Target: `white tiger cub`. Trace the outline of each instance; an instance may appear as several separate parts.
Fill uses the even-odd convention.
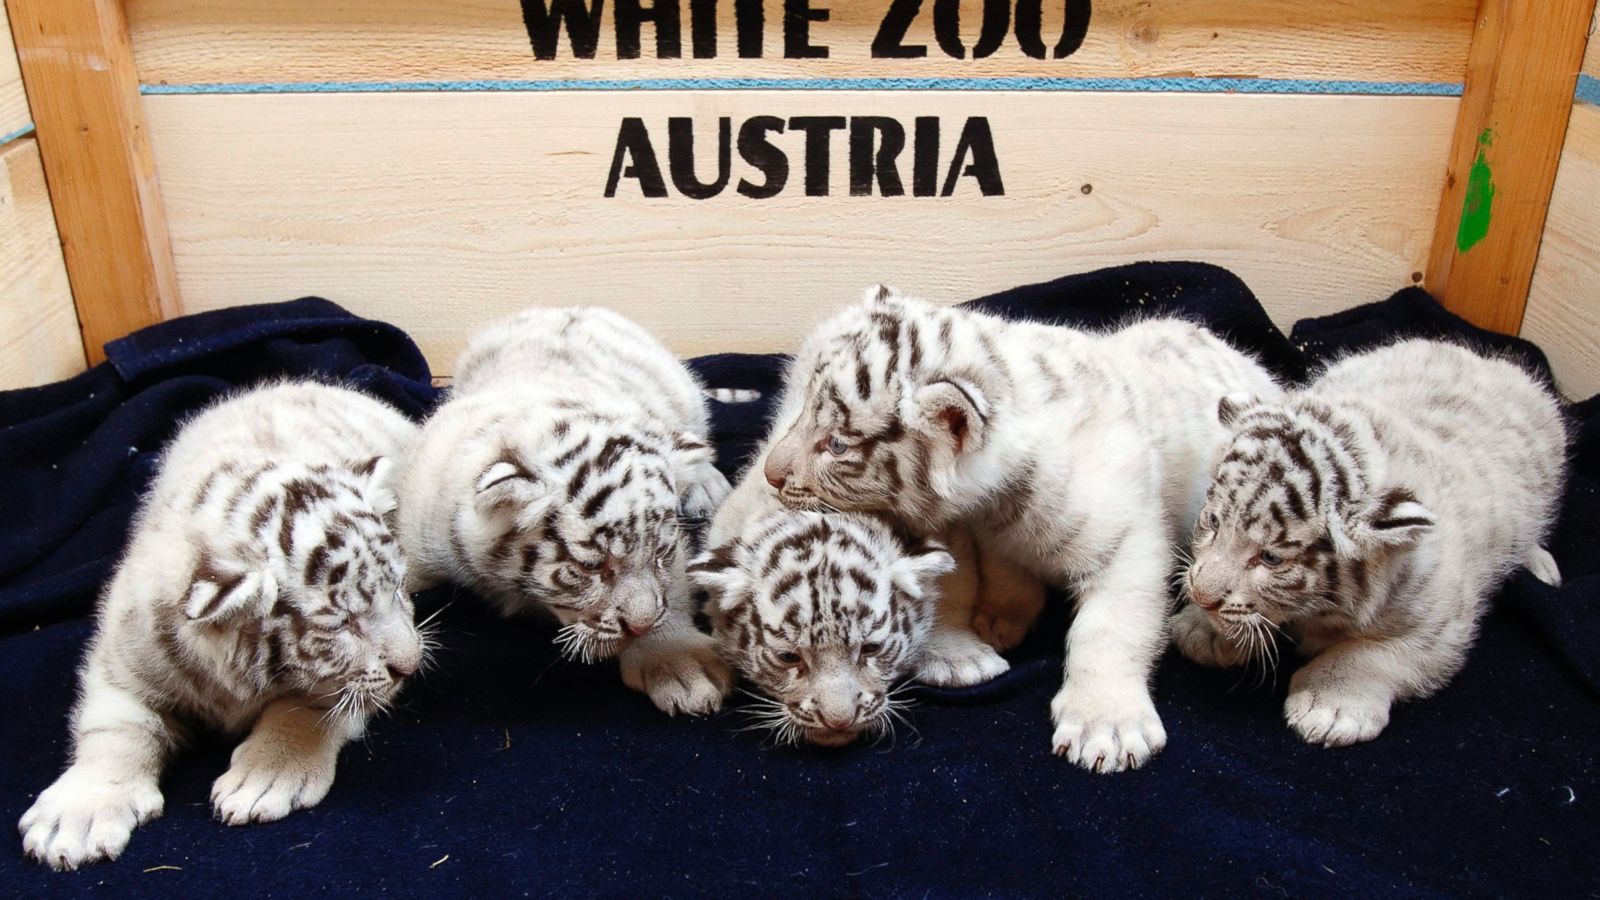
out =
[[[403,564],[385,519],[395,505],[386,483],[391,460],[408,452],[417,428],[394,409],[354,391],[317,383],[285,383],[245,392],[213,406],[185,424],[167,449],[132,527],[129,546],[100,600],[97,629],[82,664],[80,694],[72,715],[73,755],[70,765],[19,820],[26,854],[59,870],[121,855],[135,827],[161,814],[160,771],[191,723],[249,734],[233,753],[230,768],[215,783],[210,797],[217,817],[229,824],[271,821],[320,802],[332,784],[340,747],[363,732],[368,716],[389,706],[404,680],[422,664],[424,649],[403,584]]]
[[[894,690],[924,662],[940,599],[938,579],[954,570],[955,562],[943,546],[911,537],[876,516],[794,511],[779,506],[751,519],[741,518],[739,532],[696,560],[690,571],[692,582],[709,594],[708,614],[721,652],[766,696],[757,718],[782,744],[804,740],[823,746],[843,746],[863,735],[888,732],[897,713]]]
[[[679,516],[708,517],[730,489],[713,464],[705,399],[696,377],[647,331],[612,311],[595,308],[527,309],[477,333],[457,362],[450,397],[425,424],[419,446],[401,479],[401,537],[418,584],[450,580],[469,586],[508,615],[547,610],[562,624],[556,639],[567,656],[588,662],[620,655],[622,679],[668,713],[706,714],[719,709],[733,678],[708,637],[695,629],[685,567],[686,539]]]
[[[1175,618],[1173,640],[1184,655],[1206,665],[1238,665],[1257,655],[1274,664],[1273,633],[1286,631],[1310,661],[1293,675],[1284,713],[1289,724],[1305,741],[1335,747],[1373,739],[1387,726],[1393,702],[1433,694],[1460,670],[1490,596],[1519,564],[1552,586],[1561,580],[1555,561],[1540,545],[1553,523],[1563,487],[1567,436],[1555,398],[1518,366],[1445,344],[1415,339],[1336,363],[1307,389],[1277,402],[1247,397],[1226,398],[1219,412],[1233,430],[1232,442],[1216,470],[1185,578],[1189,603]]]
[[[1139,767],[1164,746],[1167,737],[1148,690],[1152,669],[1165,643],[1169,577],[1176,542],[1186,539],[1228,434],[1214,414],[1219,397],[1241,390],[1274,397],[1278,389],[1261,366],[1195,324],[1174,320],[1148,320],[1103,335],[999,318],[963,309],[937,307],[881,287],[816,330],[795,360],[787,389],[801,398],[799,419],[772,447],[765,473],[789,507],[887,512],[925,534],[965,521],[1004,555],[1048,582],[1074,589],[1078,608],[1066,642],[1066,681],[1052,704],[1054,752],[1097,772]]]
[[[944,687],[969,686],[988,681],[1009,670],[1009,663],[998,654],[1019,644],[1046,603],[1043,583],[1009,564],[981,545],[969,528],[957,525],[947,529],[928,545],[946,550],[952,558],[952,570],[939,576],[932,588],[912,598],[932,613],[928,628],[911,631],[904,673],[924,683]],[[694,568],[701,571],[714,556],[725,561],[737,559],[746,564],[745,579],[754,585],[775,573],[759,565],[758,555],[743,554],[755,546],[748,538],[786,528],[800,537],[782,548],[817,554],[818,567],[807,578],[846,579],[849,565],[828,565],[832,529],[816,527],[812,514],[787,510],[763,475],[768,448],[763,445],[716,516],[708,533],[708,545],[719,553],[703,555]],[[883,552],[858,562],[892,568],[909,549],[921,549],[921,544],[887,522],[863,521],[855,529],[871,533]],[[751,671],[747,644],[727,640],[719,633],[719,647],[737,670]],[[815,596],[797,592],[794,600],[804,618],[818,617],[816,596],[849,593],[842,587],[828,587]],[[907,595],[890,592],[861,595],[865,606],[902,603]],[[724,592],[725,603],[732,603],[732,592]]]

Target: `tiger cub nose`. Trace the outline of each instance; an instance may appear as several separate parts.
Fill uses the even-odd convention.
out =
[[[853,723],[855,718],[853,714],[840,717],[836,719],[824,713],[821,718],[825,726],[836,731],[842,731],[850,727]]]
[[[1208,611],[1213,611],[1219,608],[1221,604],[1219,599],[1198,588],[1191,586],[1190,592],[1191,598],[1195,604]]]
[[[782,489],[787,480],[787,472],[780,470],[769,465],[764,470],[765,477],[770,486],[776,489]]]
[[[406,663],[388,663],[387,668],[390,677],[397,682],[402,681],[416,672],[416,665]]]
[[[654,621],[646,622],[642,624],[637,624],[624,618],[621,623],[624,630],[630,637],[640,637],[650,632],[654,625]]]

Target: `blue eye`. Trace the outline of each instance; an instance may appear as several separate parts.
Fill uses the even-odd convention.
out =
[[[778,661],[784,665],[793,666],[799,664],[802,660],[800,654],[793,651],[784,651],[777,654]]]
[[[847,444],[836,435],[829,437],[826,447],[828,451],[835,456],[841,456],[849,449]]]
[[[861,651],[863,656],[875,656],[883,650],[883,644],[880,642],[872,642],[863,645]]]
[[[1275,568],[1283,563],[1283,559],[1277,555],[1269,551],[1263,550],[1258,555],[1258,559],[1261,564],[1269,568]]]

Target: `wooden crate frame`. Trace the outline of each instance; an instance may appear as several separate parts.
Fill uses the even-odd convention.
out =
[[[122,0],[6,0],[89,362],[103,360],[103,343],[175,314],[179,307],[177,281],[140,94],[140,81]],[[1463,78],[1464,87],[1448,165],[1438,176],[1442,195],[1423,284],[1452,310],[1486,328],[1515,334],[1523,317],[1595,0],[1481,0]],[[1483,237],[1471,233],[1480,186],[1471,173],[1486,143],[1492,141],[1499,176],[1494,201],[1506,220]]]

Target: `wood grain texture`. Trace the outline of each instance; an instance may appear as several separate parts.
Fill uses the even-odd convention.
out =
[[[717,77],[931,77],[955,76],[1104,77],[1199,76],[1459,82],[1466,57],[1476,0],[1095,0],[1087,38],[1079,52],[1063,60],[1035,60],[1023,54],[1011,37],[988,59],[949,59],[935,41],[928,2],[907,34],[906,42],[930,48],[923,60],[871,59],[870,47],[890,0],[814,1],[814,7],[829,9],[830,20],[812,24],[812,42],[830,47],[828,59],[783,59],[782,0],[766,0],[764,59],[739,59],[735,53],[731,0],[721,2],[719,59],[692,59],[687,27],[689,3],[681,2],[685,24],[681,60],[653,60],[654,30],[645,24],[643,59],[617,60],[611,3],[593,60],[574,60],[564,31],[556,60],[535,60],[516,0],[211,0],[127,0],[141,74],[148,83],[387,81],[498,79]],[[981,3],[962,3],[964,44],[973,47],[981,24]],[[1061,3],[1047,3],[1042,32],[1052,46],[1064,16]]]
[[[84,354],[37,145],[32,138],[22,138],[0,149],[0,390],[39,385],[72,376],[84,369]]]
[[[4,2],[0,2],[0,137],[14,133],[25,128],[31,121],[20,71],[15,54],[7,15]]]
[[[1450,309],[1481,327],[1512,334],[1519,331],[1567,124],[1578,70],[1596,0],[1484,0],[1472,46],[1425,284]]]
[[[610,304],[657,332],[679,353],[791,350],[810,326],[881,279],[937,300],[957,301],[1015,285],[1140,259],[1201,259],[1231,267],[1250,283],[1279,324],[1372,300],[1410,283],[1425,259],[1438,190],[1422,173],[1439,171],[1455,115],[1455,99],[1134,94],[662,92],[652,94],[386,94],[146,97],[186,311],[318,294],[408,329],[443,372],[475,327],[525,304]],[[1005,197],[982,197],[968,178],[951,198],[850,197],[841,136],[834,139],[832,196],[807,198],[800,185],[800,134],[778,135],[794,169],[787,191],[760,202],[728,190],[710,200],[644,199],[630,182],[612,200],[602,197],[621,116],[644,116],[664,154],[666,116],[695,116],[701,141],[713,140],[716,116],[941,114],[947,149],[965,116],[989,116],[1004,177]],[[711,178],[716,154],[701,143],[700,177]],[[758,177],[735,156],[732,178]]]
[[[1597,12],[1596,17],[1591,20],[1588,32],[1588,44],[1582,65],[1582,72],[1592,77],[1600,78],[1600,39],[1595,38],[1600,31],[1600,12]]]
[[[1600,201],[1600,107],[1578,105],[1573,108],[1565,147],[1553,193],[1521,334],[1543,348],[1554,367],[1559,388],[1571,399],[1583,399],[1600,392]]]
[[[103,360],[103,343],[166,317],[177,309],[176,286],[153,160],[148,145],[136,71],[120,0],[8,0],[19,57],[28,92],[89,360]]]

